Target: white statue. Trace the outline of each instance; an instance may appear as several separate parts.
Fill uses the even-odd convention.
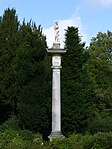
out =
[[[55,38],[55,42],[59,42],[59,22],[57,20],[54,25]]]

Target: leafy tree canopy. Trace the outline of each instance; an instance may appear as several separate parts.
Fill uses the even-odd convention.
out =
[[[87,67],[89,75],[93,83],[96,96],[96,107],[99,107],[99,112],[103,110],[103,111],[107,109],[111,109],[112,107],[112,103],[111,98],[112,100],[112,32],[109,31],[106,33],[99,32],[96,37],[92,38],[90,46],[87,51],[88,51],[90,57],[87,63]]]

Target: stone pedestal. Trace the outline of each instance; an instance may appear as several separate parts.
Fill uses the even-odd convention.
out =
[[[60,82],[60,77],[61,61],[61,55],[67,51],[63,49],[60,49],[60,44],[56,43],[54,43],[52,49],[47,50],[48,54],[52,56],[52,130],[50,135],[48,136],[51,141],[54,138],[62,138],[64,137],[61,132],[61,97]]]

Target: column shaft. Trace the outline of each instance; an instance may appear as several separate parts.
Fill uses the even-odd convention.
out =
[[[60,132],[61,130],[61,104],[60,93],[61,95],[60,90],[60,68],[55,68],[54,66],[53,70],[52,83],[52,132]]]

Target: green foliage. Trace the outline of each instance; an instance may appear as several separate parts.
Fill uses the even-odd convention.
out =
[[[18,104],[18,116],[21,122],[22,128],[26,128],[34,131],[44,133],[48,133],[49,129],[50,122],[49,121],[49,110],[50,112],[49,103],[49,75],[49,71],[47,61],[45,58],[46,56],[46,43],[45,38],[42,33],[42,30],[39,25],[38,29],[35,24],[31,22],[27,23],[27,25],[24,21],[20,28],[20,37],[23,39],[17,50],[16,65],[15,70],[15,74],[17,86],[17,95],[19,103]]]
[[[51,77],[50,72],[51,74],[49,63],[46,57],[46,39],[42,32],[41,26],[36,27],[36,24],[31,22],[25,23],[25,19],[22,24],[20,24],[16,15],[16,10],[12,9],[6,9],[4,13],[3,17],[0,17],[0,115],[1,119],[0,120],[0,124],[2,123],[10,117],[10,115],[17,114],[20,120],[22,128],[25,127],[31,130],[40,131],[48,134],[50,127],[49,128],[50,123],[49,121],[50,115],[50,100],[51,92],[49,89],[51,85],[50,78]]]
[[[0,131],[3,131],[7,129],[7,130],[11,129],[15,130],[19,130],[20,129],[19,126],[19,121],[16,116],[14,116],[10,117],[7,121],[4,121],[6,122],[1,125],[0,126]]]
[[[94,98],[94,93],[92,90],[91,83],[89,79],[88,75],[84,66],[86,61],[87,61],[87,53],[84,47],[85,44],[80,42],[82,41],[81,40],[78,34],[78,28],[72,27],[68,27],[68,29],[66,32],[65,36],[66,40],[65,42],[65,46],[67,49],[67,51],[65,55],[63,55],[62,60],[62,67],[63,65],[62,72],[62,128],[63,132],[67,135],[69,133],[73,133],[74,131],[79,132],[84,131],[85,128],[87,124],[88,119],[90,119],[91,115],[91,108],[92,100],[90,99]]]
[[[94,122],[93,120],[91,124],[90,122],[90,125],[88,129],[88,131],[92,133],[93,134],[94,133],[103,132],[107,132],[112,131],[112,117],[108,117],[110,116],[106,117],[94,120]]]
[[[112,132],[108,133],[99,133],[92,135],[87,134],[85,135],[77,134],[73,134],[70,136],[68,137],[70,138],[60,139],[55,139],[49,144],[50,148],[55,149],[110,149],[112,146]]]
[[[19,132],[7,130],[3,133],[0,133],[0,144],[3,149],[11,148],[12,149],[25,149],[23,148],[32,149],[67,149],[110,149],[112,146],[112,133],[98,133],[94,135],[83,135],[85,136],[78,134],[74,134],[69,137],[70,138],[60,139],[53,139],[53,141],[49,142],[43,142],[41,139],[41,135],[38,134],[34,135],[34,133],[31,139],[24,138],[24,132],[20,132],[22,133],[22,136]]]
[[[0,148],[5,149],[9,148],[13,149],[17,148],[15,149],[25,149],[23,148],[31,149],[42,148],[41,144],[43,143],[42,138],[42,136],[40,134],[36,133],[36,134],[28,130],[22,130],[19,128],[19,124],[18,120],[16,116],[15,116],[11,118],[4,123],[0,127]]]
[[[76,134],[74,133],[67,138],[58,138],[48,142],[44,142],[42,139],[42,135],[38,133],[35,133],[26,129],[22,130],[18,127],[18,121],[16,117],[12,117],[12,118],[7,121],[7,122],[3,124],[2,131],[0,131],[0,148],[5,149],[26,149],[24,148],[31,149],[110,149],[112,146],[112,133],[111,131],[106,133],[107,132],[103,133],[99,132],[93,135],[89,134],[81,135],[83,134]],[[14,125],[15,123],[16,127]],[[12,123],[12,128],[11,126]]]
[[[42,148],[41,146],[42,142],[42,138],[41,135],[37,134],[36,135],[31,132],[26,130],[22,131],[22,130],[17,131],[13,130],[5,130],[4,132],[0,133],[0,145],[2,149],[6,149],[8,148],[15,149],[13,148],[20,149],[25,149],[23,148],[31,149]]]
[[[0,119],[0,124],[6,120],[12,113],[15,113],[16,109],[17,98],[16,97],[16,86],[14,74],[14,69],[16,53],[16,50],[19,44],[18,32],[19,24],[18,18],[14,9],[8,9],[4,11],[4,14],[0,21]]]
[[[87,140],[84,146],[85,149],[93,149],[91,148],[98,149],[110,149],[112,146],[112,132],[108,133],[100,133],[100,132],[96,134],[91,137],[91,140],[87,141],[89,140]]]
[[[87,50],[89,54],[89,58],[86,64],[88,72],[88,74],[93,85],[93,89],[96,97],[94,101],[94,103],[92,107],[94,109],[93,112],[96,117],[100,118],[102,117],[102,113],[107,110],[109,111],[110,110],[111,112],[112,106],[112,69],[112,45],[111,47],[112,41],[112,33],[108,31],[107,33],[103,33],[99,32],[96,37],[92,38],[92,40],[90,44],[90,46]]]
[[[51,147],[49,148],[56,149],[72,149],[72,145],[69,141],[68,139],[53,139],[55,140],[51,141],[49,146]]]

